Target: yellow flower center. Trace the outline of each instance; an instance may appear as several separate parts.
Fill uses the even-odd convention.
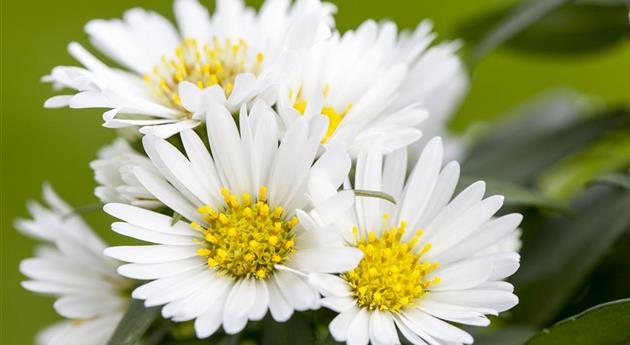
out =
[[[145,81],[156,98],[168,106],[187,112],[182,106],[178,90],[178,84],[183,81],[191,82],[201,88],[206,88],[217,84],[221,86],[228,97],[234,86],[234,79],[239,73],[249,72],[258,75],[263,62],[263,53],[258,53],[254,56],[250,56],[246,42],[242,39],[237,42],[232,42],[229,38],[223,41],[214,36],[212,45],[205,44],[201,45],[194,39],[186,39],[175,49],[175,58],[170,59],[163,55],[160,64],[154,66],[152,73],[144,76]]]
[[[196,223],[192,223],[193,228],[203,233],[205,239],[200,242],[201,247],[196,253],[200,256],[207,257],[207,264],[221,273],[230,275],[235,278],[252,277],[259,279],[268,278],[275,270],[275,265],[283,263],[291,253],[295,252],[295,235],[292,230],[298,222],[296,217],[286,220],[282,206],[271,209],[266,200],[266,187],[261,186],[257,201],[253,201],[250,195],[245,192],[240,199],[225,188],[220,189],[226,204],[222,211],[216,211],[209,206],[203,206],[198,209],[209,226],[204,227]]]
[[[414,305],[417,299],[423,296],[429,286],[440,282],[439,278],[427,279],[428,274],[439,266],[436,262],[432,263],[422,260],[422,256],[430,250],[432,244],[426,244],[421,250],[414,246],[422,235],[422,231],[418,230],[415,236],[407,242],[401,241],[406,229],[406,224],[403,220],[398,228],[392,227],[384,231],[379,238],[372,230],[368,234],[367,239],[357,237],[358,230],[355,226],[353,230],[357,239],[357,247],[364,253],[364,257],[356,268],[343,274],[342,278],[346,280],[350,286],[359,306],[374,310],[378,309],[396,312],[407,306]]]
[[[340,124],[352,107],[352,103],[349,103],[343,110],[337,111],[334,107],[330,106],[323,106],[320,113],[325,116],[329,118],[329,123],[327,131],[325,136],[321,141],[322,144],[326,143],[334,133]],[[299,89],[296,100],[293,105],[293,108],[303,115],[306,109],[307,105],[307,101],[301,97],[301,88]],[[324,88],[324,97],[328,94],[329,87],[327,84]],[[290,91],[290,98],[292,97],[292,93]]]

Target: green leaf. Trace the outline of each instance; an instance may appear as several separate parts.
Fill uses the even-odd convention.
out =
[[[263,331],[261,345],[291,345],[299,343],[300,344],[313,344],[315,341],[315,333],[304,313],[295,313],[288,322],[281,323],[275,322],[268,314],[263,323]]]
[[[536,192],[512,183],[495,180],[481,179],[468,176],[464,176],[460,179],[458,189],[460,190],[479,180],[483,180],[486,184],[486,195],[503,195],[505,198],[505,205],[524,207],[531,207],[553,211],[568,215],[572,212],[562,203]]]
[[[395,199],[390,195],[386,193],[378,191],[360,190],[352,190],[356,196],[365,197],[377,198],[385,200],[395,205],[397,204]]]
[[[567,199],[583,189],[589,182],[607,174],[630,167],[630,127],[625,129],[611,132],[601,139],[581,151],[560,160],[540,176],[538,185],[545,194],[557,199]]]
[[[138,341],[145,333],[160,313],[160,307],[145,308],[143,301],[134,299],[130,304],[125,314],[119,323],[112,336],[107,343],[109,345],[135,345]]]
[[[556,216],[539,225],[538,235],[526,241],[522,252],[523,262],[513,279],[521,303],[513,311],[514,320],[533,325],[543,326],[554,320],[562,309],[575,295],[583,282],[604,257],[615,243],[630,227],[630,191],[617,189],[602,185],[598,185],[590,188],[575,201],[571,208],[576,216],[571,218]]]
[[[478,61],[490,51],[507,41],[547,14],[571,0],[533,0],[525,2],[509,11],[505,17],[499,17],[498,22],[473,49],[470,55],[470,59],[473,63]]]
[[[477,329],[474,335],[475,341],[474,345],[521,345],[533,335],[537,333],[536,329],[526,326],[516,326],[512,326],[499,328],[485,328]]]
[[[551,99],[532,106],[527,106],[517,111],[518,118],[500,126],[470,149],[462,166],[463,173],[470,176],[477,176],[528,185],[532,185],[540,173],[548,169],[566,156],[580,151],[605,137],[615,130],[624,130],[630,128],[630,109],[620,109],[586,116],[586,109],[575,106],[580,100],[565,97],[557,100]]]
[[[594,180],[593,183],[598,183],[607,184],[615,186],[626,189],[630,189],[630,175],[624,174],[611,174],[600,177]]]
[[[584,312],[562,321],[549,328],[544,330],[529,340],[525,345],[598,345],[627,344],[630,340],[630,299],[624,299],[598,305]]]
[[[183,216],[178,213],[174,211],[173,214],[171,221],[171,226],[174,226],[178,221],[182,220]]]
[[[471,62],[476,61],[493,49],[500,45],[510,48],[535,52],[571,54],[589,52],[608,47],[621,41],[628,36],[629,27],[627,18],[628,8],[626,0],[592,1],[556,1],[541,0],[526,2],[522,4],[501,9],[474,19],[459,27],[458,34],[468,42],[479,42],[471,53]]]

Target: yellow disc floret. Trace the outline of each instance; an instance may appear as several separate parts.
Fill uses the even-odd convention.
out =
[[[403,242],[402,238],[405,232],[406,225],[403,220],[398,228],[392,227],[383,231],[380,237],[374,232],[369,232],[367,239],[357,237],[357,247],[364,252],[364,256],[357,268],[347,272],[341,276],[348,282],[359,305],[370,310],[386,310],[396,312],[407,306],[412,306],[418,298],[422,297],[430,285],[439,283],[439,278],[427,279],[428,274],[438,267],[438,263],[433,263],[422,260],[422,256],[431,249],[431,245],[427,244],[420,249],[416,248],[416,244],[422,233],[420,229],[411,240]],[[358,228],[354,228],[355,236],[358,232]]]
[[[229,38],[223,41],[215,37],[210,44],[199,44],[196,39],[186,39],[176,48],[174,57],[169,58],[165,55],[162,56],[161,63],[154,67],[152,73],[144,76],[145,81],[154,95],[164,104],[186,112],[182,105],[178,90],[179,83],[183,81],[191,82],[201,88],[209,87],[217,84],[221,86],[228,97],[234,86],[235,77],[241,73],[247,72],[258,75],[264,59],[262,52],[251,56],[246,42],[241,39],[233,43]]]
[[[222,210],[215,210],[209,206],[201,206],[198,210],[202,215],[209,226],[205,227],[195,223],[191,223],[193,228],[203,233],[204,241],[200,241],[202,246],[196,253],[207,258],[208,265],[223,274],[229,275],[235,278],[252,277],[259,279],[268,278],[275,270],[275,265],[283,263],[291,253],[295,252],[295,235],[292,230],[298,222],[297,218],[285,219],[283,207],[276,207],[271,209],[266,199],[266,187],[262,186],[256,202],[245,192],[240,199],[225,188],[220,189],[226,204]]]

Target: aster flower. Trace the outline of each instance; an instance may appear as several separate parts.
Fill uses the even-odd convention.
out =
[[[400,344],[398,332],[413,344],[473,344],[472,336],[451,323],[486,327],[490,322],[486,315],[496,315],[515,306],[519,299],[514,295],[512,285],[502,280],[515,272],[519,266],[519,254],[496,244],[509,244],[518,234],[516,229],[522,218],[518,213],[493,217],[503,204],[503,196],[483,197],[485,189],[483,182],[474,183],[451,200],[459,177],[459,165],[453,161],[442,168],[443,147],[440,138],[434,138],[427,145],[405,183],[406,159],[405,151],[398,151],[384,159],[379,152],[361,152],[358,157],[355,179],[357,189],[383,190],[400,202],[397,206],[382,200],[358,198],[353,212],[337,225],[349,245],[362,251],[364,256],[358,267],[338,275],[310,274],[309,280],[324,293],[323,305],[339,313],[330,324],[330,331],[335,340],[355,344]]]
[[[294,55],[329,35],[330,13],[335,10],[332,5],[322,4],[317,0],[303,0],[291,5],[289,0],[267,0],[258,14],[239,0],[218,0],[216,12],[212,15],[195,0],[175,0],[174,10],[179,31],[166,19],[157,13],[138,8],[129,10],[119,19],[90,21],[85,28],[94,46],[102,53],[129,70],[124,71],[107,66],[77,43],[70,43],[68,52],[85,67],[56,67],[43,80],[54,84],[57,89],[68,88],[76,90],[76,94],[51,97],[46,103],[46,107],[96,108],[110,108],[104,114],[105,126],[115,128],[135,125],[148,126],[142,130],[161,137],[167,137],[183,129],[195,127],[203,118],[203,111],[209,99],[224,102],[231,111],[237,111],[241,105],[259,97],[267,97],[271,86],[278,82]]]
[[[30,279],[21,283],[25,289],[35,292],[54,296],[58,298],[54,304],[55,310],[68,320],[52,325],[38,334],[36,343],[43,345],[105,345],[126,310],[130,298],[124,298],[124,291],[130,288],[130,281],[116,273],[117,263],[104,255],[105,244],[80,217],[72,214],[72,208],[56,195],[52,188],[46,184],[43,195],[46,205],[33,202],[28,205],[33,219],[20,219],[16,221],[15,227],[26,235],[45,243],[37,248],[35,257],[23,260],[20,265],[20,271]]]
[[[417,140],[421,135],[420,129],[430,135],[439,134],[445,126],[445,119],[461,96],[467,82],[461,63],[455,52],[459,44],[450,42],[431,47],[435,36],[431,31],[432,24],[428,21],[423,21],[414,32],[399,31],[393,22],[377,23],[369,19],[355,31],[349,31],[342,35],[336,33],[329,39],[315,45],[303,59],[303,63],[293,73],[278,95],[278,110],[282,121],[286,126],[302,115],[308,116],[313,113],[329,116],[330,126],[322,143],[327,146],[339,144],[349,148],[353,154],[365,146],[378,147],[385,152],[391,152]],[[430,116],[427,124],[420,124],[427,116],[427,109]]]
[[[95,194],[103,203],[118,202],[126,203],[146,208],[154,209],[164,205],[146,190],[131,171],[134,166],[141,166],[150,171],[157,172],[149,159],[136,151],[130,146],[128,142],[122,139],[117,139],[112,144],[105,147],[99,151],[97,160],[91,161],[90,166],[94,172],[94,177],[99,185],[95,190]]]
[[[346,247],[323,225],[333,223],[335,216],[351,207],[353,196],[347,192],[335,193],[319,203],[322,193],[306,196],[309,174],[338,188],[350,166],[349,157],[342,151],[330,150],[312,165],[327,127],[327,118],[298,119],[288,129],[280,145],[275,115],[265,102],[256,102],[249,113],[244,106],[240,112],[238,129],[228,109],[215,103],[209,107],[207,124],[210,154],[200,137],[190,129],[180,132],[185,155],[167,141],[148,135],[143,140],[145,150],[158,170],[159,175],[140,166],[133,169],[138,180],[163,203],[186,219],[173,224],[170,216],[123,204],[107,204],[104,211],[123,221],[112,224],[113,231],[156,245],[112,247],[105,254],[130,263],[119,267],[119,273],[127,277],[151,281],[134,290],[132,297],[145,300],[147,306],[163,305],[162,316],[178,321],[194,320],[197,337],[204,338],[210,336],[221,326],[229,334],[241,331],[249,320],[261,320],[268,310],[275,321],[286,321],[295,310],[305,310],[319,307],[319,293],[308,284],[300,272],[341,272],[355,267],[363,254],[355,248]]]

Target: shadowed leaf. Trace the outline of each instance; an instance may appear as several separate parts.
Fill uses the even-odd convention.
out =
[[[598,345],[627,344],[630,340],[630,299],[624,299],[598,305],[570,318],[559,322],[548,329],[546,329],[529,340],[525,345]]]

